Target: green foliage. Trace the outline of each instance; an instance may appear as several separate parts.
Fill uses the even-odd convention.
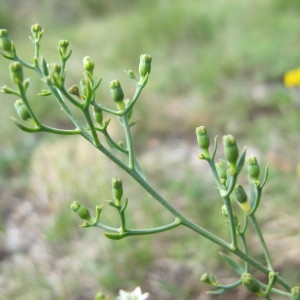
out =
[[[207,162],[214,177],[221,201],[223,215],[228,226],[229,240],[203,227],[197,220],[193,221],[169,202],[151,185],[141,167],[136,153],[132,129],[137,122],[132,120],[132,114],[143,90],[147,83],[150,75],[152,57],[147,54],[140,55],[139,76],[135,76],[134,71],[130,70],[126,72],[128,76],[135,84],[135,91],[133,96],[125,102],[125,96],[119,80],[113,80],[110,84],[111,97],[116,106],[117,110],[103,104],[98,99],[96,92],[102,80],[95,80],[94,73],[94,62],[88,57],[84,57],[83,62],[84,73],[80,81],[80,89],[74,83],[70,89],[66,88],[66,65],[71,56],[72,52],[69,48],[69,42],[65,40],[60,40],[58,50],[61,64],[48,64],[45,58],[40,55],[41,41],[44,31],[39,24],[31,26],[31,40],[34,46],[34,55],[32,63],[23,60],[19,55],[9,37],[7,31],[1,31],[1,54],[5,58],[14,62],[10,64],[10,74],[14,87],[2,86],[3,93],[19,97],[15,107],[22,121],[13,118],[14,123],[21,129],[31,133],[43,132],[61,135],[80,135],[99,151],[126,173],[155,200],[171,214],[173,221],[165,222],[161,225],[147,228],[132,228],[127,225],[131,215],[126,209],[133,201],[123,196],[126,191],[120,178],[113,177],[112,188],[113,199],[106,200],[101,205],[97,205],[93,217],[88,208],[76,200],[71,206],[72,210],[84,221],[82,228],[97,227],[103,230],[106,237],[113,240],[121,240],[130,236],[139,236],[157,234],[182,226],[187,228],[210,241],[245,262],[243,267],[228,255],[222,254],[222,258],[239,274],[242,274],[240,279],[230,284],[224,285],[215,280],[213,276],[202,276],[202,280],[217,289],[210,293],[219,294],[225,292],[242,284],[250,291],[265,299],[270,299],[271,293],[287,297],[297,297],[298,289],[287,282],[285,278],[275,272],[273,263],[266,243],[255,215],[260,204],[262,192],[268,177],[268,168],[265,168],[264,175],[260,176],[260,168],[255,157],[250,158],[251,165],[248,169],[248,194],[239,182],[243,180],[242,172],[246,157],[246,149],[239,151],[235,137],[231,135],[224,135],[222,140],[224,152],[223,162],[225,166],[221,171],[220,164],[215,163],[218,146],[217,137],[211,147],[210,138],[204,125],[197,127],[196,134],[200,150],[199,159]],[[29,80],[24,78],[24,68],[33,71],[44,83],[46,88],[37,95],[42,98],[46,96],[57,103],[73,125],[71,129],[67,128],[53,127],[45,124],[35,111],[35,103],[28,95]],[[266,263],[254,257],[249,250],[249,243],[246,236],[251,225],[258,239]],[[111,117],[117,119],[123,132],[123,139],[119,141],[109,134]],[[119,221],[119,226],[114,226],[110,220],[102,219],[108,206],[115,211]],[[252,269],[269,277],[267,283],[253,278]],[[238,217],[231,199],[235,199],[242,209],[242,217]],[[274,286],[275,282],[279,285],[279,289]],[[103,113],[107,118],[103,118]]]

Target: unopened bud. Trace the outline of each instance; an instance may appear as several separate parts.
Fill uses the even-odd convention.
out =
[[[58,49],[60,49],[62,54],[66,54],[69,44],[69,41],[67,40],[60,40],[59,43],[60,48]]]
[[[12,81],[17,85],[19,85],[23,83],[23,68],[20,62],[15,62],[10,64],[10,73]]]
[[[223,136],[223,141],[224,153],[225,157],[229,163],[230,163],[231,167],[235,168],[236,164],[239,154],[238,148],[234,136],[230,135],[227,135]]]
[[[123,99],[124,101],[124,93],[120,83],[118,80],[114,80],[110,82],[110,86],[111,96],[114,102],[116,103],[117,107],[120,111],[125,109],[125,105]]]
[[[19,99],[15,102],[14,106],[16,110],[17,113],[22,120],[26,121],[31,118],[31,116],[27,107],[21,99]]]
[[[36,40],[40,40],[41,36],[42,38],[43,32],[44,32],[42,28],[39,24],[34,24],[36,25],[32,25],[31,30],[31,32],[32,34],[35,39]]]
[[[215,164],[216,166],[217,172],[219,177],[223,184],[224,180],[226,183],[227,175],[227,169],[228,167],[225,161],[219,160],[221,161],[219,161]]]
[[[89,56],[85,56],[83,60],[83,64],[84,70],[91,74],[93,74],[94,67],[94,63],[90,58]]]
[[[205,273],[203,273],[200,278],[201,281],[207,284],[214,286],[217,284],[215,277],[211,274]]]
[[[113,193],[114,197],[118,204],[120,204],[123,194],[123,189],[122,180],[120,178],[114,177],[112,180],[112,185]]]
[[[97,107],[93,106],[93,115],[96,122],[102,127],[103,125],[103,114],[102,109],[101,109]]]
[[[251,178],[255,180],[257,180],[259,179],[260,169],[259,165],[258,165],[256,157],[249,157],[247,161],[247,165],[248,173]]]
[[[146,54],[142,54],[140,57],[139,70],[140,77],[143,78],[148,74],[150,74],[151,70],[151,66],[152,58],[150,55]]]
[[[249,213],[251,209],[251,207],[248,201],[247,200],[247,195],[243,187],[244,186],[238,185],[234,188],[233,195],[235,199],[238,203],[244,212]]]
[[[6,29],[0,29],[0,49],[3,49],[4,51],[11,52],[13,45],[11,40]]]
[[[254,293],[258,293],[262,290],[261,289],[259,282],[249,273],[243,273],[241,277],[241,281],[244,286],[250,291]]]
[[[80,84],[80,88],[81,92],[85,99],[89,98],[90,96],[91,98],[92,92],[91,83],[89,79],[90,78],[85,77],[81,79]]]
[[[298,286],[296,286],[291,289],[291,294],[292,298],[290,299],[295,300],[300,300],[300,287]]]
[[[208,155],[208,151],[210,144],[210,139],[207,133],[205,126],[199,126],[201,127],[197,127],[196,130],[197,141],[200,148],[205,152],[204,154]]]
[[[88,209],[79,202],[77,201],[73,201],[72,205],[71,203],[71,208],[81,219],[86,220],[92,222],[93,220],[90,213]]]

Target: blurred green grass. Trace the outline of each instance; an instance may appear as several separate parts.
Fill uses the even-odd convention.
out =
[[[58,62],[57,43],[59,39],[68,39],[73,52],[68,68],[68,85],[78,83],[82,73],[82,59],[86,54],[96,62],[96,75],[103,78],[98,100],[109,103],[108,81],[116,78],[120,79],[129,98],[133,92],[132,83],[122,71],[137,68],[140,53],[149,53],[154,57],[151,78],[136,111],[136,118],[140,120],[134,131],[137,147],[149,176],[168,198],[204,225],[216,231],[223,226],[216,194],[210,181],[203,181],[205,166],[191,159],[191,165],[186,162],[187,153],[195,151],[194,127],[205,124],[212,136],[229,132],[237,136],[240,146],[247,144],[252,152],[258,153],[261,163],[271,162],[271,173],[264,211],[259,214],[260,220],[272,220],[272,210],[292,211],[298,196],[297,183],[299,179],[299,100],[296,91],[287,91],[282,84],[282,76],[285,71],[299,66],[300,5],[297,1],[269,0],[261,2],[231,0],[203,2],[174,0],[170,1],[54,1],[7,1],[1,0],[0,27],[8,29],[20,54],[30,61],[32,54],[28,37],[31,24],[39,22],[46,29],[41,52],[49,62]],[[206,260],[208,267],[221,273],[216,247],[213,254],[210,244],[183,230],[135,240],[130,239],[116,243],[105,241],[100,231],[76,229],[79,220],[68,211],[70,201],[79,198],[92,207],[110,196],[110,177],[119,173],[111,164],[106,163],[72,138],[70,142],[61,137],[32,136],[18,131],[8,117],[13,114],[13,97],[1,95],[0,177],[1,181],[1,239],[5,240],[10,233],[10,226],[36,228],[36,223],[21,223],[14,212],[21,202],[32,202],[36,217],[45,218],[30,250],[41,243],[41,250],[49,256],[38,255],[33,251],[21,249],[21,259],[16,262],[18,250],[11,250],[0,266],[3,278],[16,278],[5,289],[5,299],[82,299],[91,299],[98,288],[114,293],[120,288],[129,288],[139,284],[149,289],[155,299],[198,299],[202,287],[197,280],[204,269],[201,262]],[[171,217],[161,211],[126,177],[127,192],[132,200],[133,226],[148,226],[163,223]],[[56,104],[39,105],[39,112],[47,122],[67,126]],[[182,266],[188,265],[196,273],[193,279],[172,278],[159,273],[156,265],[160,258],[169,260],[163,265],[169,273],[180,274]],[[0,83],[8,85],[7,62],[0,59]],[[32,78],[30,91],[35,98],[34,93],[42,84]],[[36,259],[36,267],[27,262],[29,258]],[[31,287],[24,293],[17,292],[26,286]],[[51,268],[53,261],[57,261],[55,273]],[[155,157],[155,163],[149,164],[149,157]],[[118,136],[117,127],[112,129]],[[88,155],[93,159],[85,160]]]

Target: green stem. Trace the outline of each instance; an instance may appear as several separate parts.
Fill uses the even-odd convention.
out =
[[[221,197],[224,193],[224,191],[227,195],[226,197],[222,197],[226,208],[229,220],[230,230],[231,240],[231,244],[234,250],[235,249],[237,248],[237,241],[235,224],[233,212],[231,205],[230,198],[229,198],[227,191],[225,191],[224,187],[220,181],[215,164],[213,158],[212,160],[211,158],[207,160],[209,164],[211,170],[215,179],[215,181],[218,187]]]
[[[269,270],[274,271],[273,265],[272,262],[268,249],[261,231],[256,219],[254,215],[249,215],[249,218],[252,225],[258,237],[262,247],[267,263],[268,267]]]
[[[190,229],[206,238],[216,244],[231,252],[250,264],[263,273],[267,275],[269,274],[270,270],[264,266],[259,262],[243,252],[239,249],[232,249],[232,245],[198,225],[193,222],[184,216],[178,211],[170,204],[159,194],[156,191],[146,180],[137,173],[137,171],[133,170],[128,167],[112,154],[102,145],[100,145],[99,150],[110,159],[115,163],[128,174],[155,199],[171,213],[180,220],[182,225]],[[281,276],[277,276],[277,283],[278,283],[287,290],[290,291],[291,287]]]
[[[128,158],[128,165],[130,169],[135,169],[135,160],[133,144],[131,132],[130,127],[128,121],[128,115],[126,112],[125,114],[121,116],[121,122],[124,127],[126,140],[127,149],[129,157]]]
[[[94,142],[95,146],[98,147],[100,145],[100,141],[96,130],[95,129],[90,113],[88,109],[88,108],[84,109],[83,108],[83,113],[86,120],[88,124],[89,128],[91,131]]]
[[[126,236],[145,235],[147,235],[159,233],[172,229],[181,225],[181,221],[180,220],[176,218],[175,221],[169,224],[158,227],[147,229],[126,229],[124,233],[125,233]]]

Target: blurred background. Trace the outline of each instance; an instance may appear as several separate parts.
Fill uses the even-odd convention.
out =
[[[28,38],[32,24],[38,23],[45,29],[41,52],[48,62],[59,62],[57,48],[59,39],[69,39],[73,54],[68,64],[67,85],[78,84],[82,74],[82,58],[88,54],[95,63],[95,75],[103,79],[98,94],[98,102],[109,103],[109,82],[117,78],[122,82],[127,98],[133,95],[134,85],[122,70],[137,69],[140,54],[147,53],[153,56],[151,77],[136,109],[135,118],[140,120],[133,130],[140,162],[150,180],[167,199],[198,223],[226,238],[226,226],[221,214],[222,205],[206,165],[197,159],[198,152],[194,131],[196,126],[205,125],[212,137],[230,133],[235,135],[241,148],[246,144],[249,153],[257,156],[262,167],[269,163],[270,175],[257,216],[271,250],[277,270],[293,284],[299,283],[299,225],[300,138],[300,96],[298,88],[286,89],[283,85],[283,74],[288,70],[299,67],[300,61],[300,2],[280,0],[251,1],[139,0],[67,0],[63,1],[55,0],[0,0],[0,27],[8,30],[20,56],[29,61],[33,58],[33,48]],[[212,272],[221,283],[231,283],[237,278],[221,260],[218,253],[220,249],[185,229],[178,229],[158,235],[114,241],[105,239],[101,230],[79,228],[80,221],[70,210],[71,201],[78,200],[91,208],[111,197],[111,177],[120,176],[124,182],[124,194],[129,197],[130,226],[140,228],[161,225],[171,221],[172,217],[158,206],[133,182],[83,140],[77,137],[50,136],[42,134],[32,135],[20,131],[9,118],[16,115],[13,108],[14,97],[1,94],[0,129],[0,299],[32,299],[92,299],[98,290],[113,296],[121,289],[132,290],[139,284],[143,291],[149,291],[152,299],[256,299],[241,288],[220,296],[205,295],[209,288],[198,280],[203,272]],[[53,101],[41,99],[36,105],[39,115],[49,124],[65,127],[69,125]],[[7,60],[0,58],[0,85],[10,85]],[[29,72],[25,73],[31,80],[29,92],[34,101],[37,91],[45,87]],[[254,256],[259,259],[258,241],[250,233],[248,237]],[[114,223],[116,215],[106,206],[105,213],[108,222]],[[118,124],[111,124],[111,133],[120,136]]]

